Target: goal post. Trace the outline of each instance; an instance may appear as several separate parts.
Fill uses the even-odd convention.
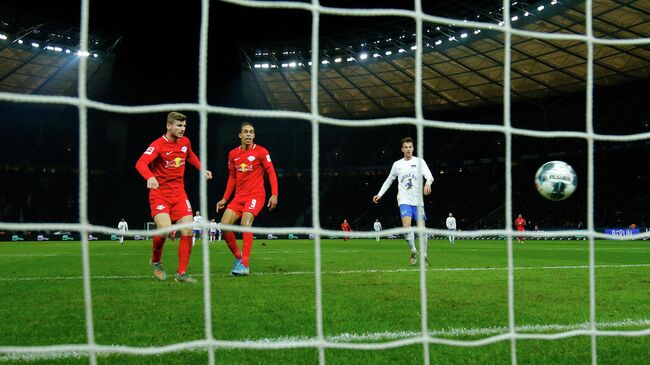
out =
[[[144,228],[147,232],[145,239],[148,240],[153,237],[153,234],[148,233],[156,229],[156,225],[155,222],[147,222],[144,224]]]

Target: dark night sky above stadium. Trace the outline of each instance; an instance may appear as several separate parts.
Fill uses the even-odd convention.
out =
[[[90,31],[113,34],[122,37],[120,46],[116,51],[116,62],[110,90],[105,97],[107,102],[123,104],[137,104],[179,101],[188,102],[195,101],[198,82],[198,53],[201,1],[191,1],[180,2],[105,0],[91,0],[90,5]],[[249,44],[260,45],[294,41],[309,40],[311,29],[311,14],[306,11],[274,9],[255,9],[220,2],[212,1],[210,5],[209,58],[209,88],[208,93],[211,103],[229,102],[233,97],[228,86],[239,81],[239,72],[241,68],[240,47]],[[78,28],[80,14],[80,1],[41,2],[37,0],[3,1],[2,8],[7,8],[18,13]],[[380,25],[386,22],[404,21],[402,19],[367,17],[360,18],[321,16],[321,31],[323,35],[335,35]],[[321,1],[322,6],[339,6],[364,8],[381,7],[412,9],[413,1],[326,1]]]

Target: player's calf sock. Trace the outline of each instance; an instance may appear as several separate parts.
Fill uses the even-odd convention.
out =
[[[156,263],[161,261],[162,254],[163,248],[165,242],[165,238],[161,236],[154,236],[153,239],[152,262],[152,263]]]
[[[405,234],[405,238],[409,247],[411,250],[411,252],[417,252],[415,246],[414,233],[412,232],[408,232],[410,233]]]
[[[242,258],[242,255],[237,244],[234,232],[225,232],[223,235],[227,245],[235,257],[235,258],[240,259]]]
[[[245,267],[249,267],[249,263],[250,253],[252,248],[253,242],[253,236],[252,232],[244,232],[243,235],[242,259],[242,263]]]
[[[178,269],[177,273],[181,274],[186,272],[188,266],[191,253],[192,247],[190,236],[181,236],[179,242],[178,254],[179,260]]]

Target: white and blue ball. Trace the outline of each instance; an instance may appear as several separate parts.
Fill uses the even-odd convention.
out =
[[[537,190],[544,198],[555,201],[564,200],[573,194],[577,187],[577,176],[573,168],[565,162],[561,161],[550,161],[543,164],[537,171],[535,175],[535,185]]]

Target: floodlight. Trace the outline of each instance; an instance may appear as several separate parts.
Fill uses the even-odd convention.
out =
[[[385,55],[387,55],[387,56],[392,54],[392,51],[387,51],[386,50]]]

